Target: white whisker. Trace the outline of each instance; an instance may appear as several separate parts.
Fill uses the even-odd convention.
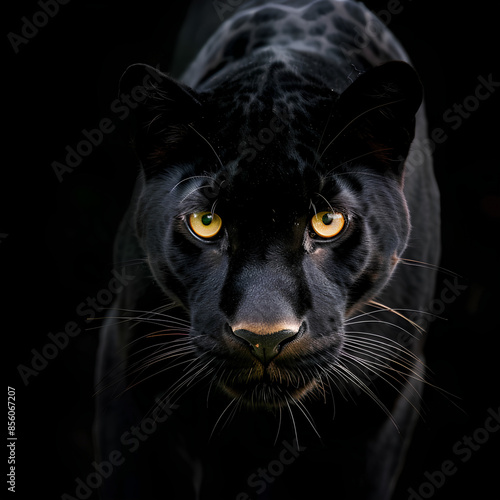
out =
[[[354,382],[354,383],[378,405],[391,421],[399,434],[399,428],[392,415],[388,409],[370,388],[356,375],[340,360],[338,360],[337,365],[338,369],[343,371],[347,378]]]
[[[295,421],[292,410],[291,408],[287,397],[285,397],[285,402],[289,411],[290,416],[292,424],[294,431],[297,447],[298,448],[300,447],[299,444],[297,429]],[[293,399],[288,393],[286,394],[291,398],[289,399]]]
[[[209,437],[209,440],[211,440],[216,429],[218,424],[224,415],[229,409],[238,399],[239,398],[233,397],[230,401],[229,403],[222,412],[215,423],[211,433]]]
[[[212,151],[216,157],[221,167],[224,168],[224,166],[219,156],[210,142],[199,132],[198,132],[191,124],[187,126],[196,133],[209,147]]]

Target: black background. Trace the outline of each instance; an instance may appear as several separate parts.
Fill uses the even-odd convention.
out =
[[[2,166],[1,188],[0,257],[2,292],[2,325],[8,386],[16,388],[17,439],[16,456],[17,494],[19,498],[60,498],[64,492],[74,494],[76,477],[84,478],[91,471],[92,453],[91,426],[93,415],[93,374],[97,335],[77,312],[77,306],[108,286],[112,266],[111,247],[117,224],[127,202],[136,167],[126,145],[125,123],[111,109],[121,72],[132,62],[167,63],[186,2],[70,1],[15,53],[6,35],[10,32],[21,34],[24,16],[31,20],[40,7],[35,1],[9,2],[4,30],[8,61],[4,73],[4,151],[9,152]],[[451,122],[445,118],[457,115],[454,104],[472,103],[479,76],[498,81],[498,34],[494,33],[497,14],[492,4],[400,0],[401,11],[389,20],[389,25],[407,48],[424,83],[430,130],[443,127],[448,138],[434,150],[436,172],[442,196],[443,244],[442,266],[460,275],[457,282],[464,288],[432,324],[432,333],[427,348],[428,363],[433,371],[432,382],[457,396],[448,400],[432,389],[427,392],[426,408],[419,425],[397,498],[409,498],[408,488],[418,489],[428,474],[439,470],[444,462],[451,459],[458,469],[431,496],[441,500],[474,493],[474,498],[491,498],[498,490],[498,433],[492,434],[465,463],[453,451],[455,445],[484,425],[489,409],[498,410],[498,286],[500,275],[498,242],[500,209],[498,146],[498,89],[465,118]],[[92,130],[105,117],[112,119],[115,127],[76,168],[59,182],[51,166],[53,161],[64,162],[66,145],[74,146],[83,139],[82,129]],[[19,365],[31,366],[34,348],[40,352],[49,341],[47,334],[61,332],[70,320],[86,329],[25,385],[18,371]],[[395,2],[366,2],[376,13]],[[443,273],[439,275],[437,295],[447,286],[444,281],[455,279]]]

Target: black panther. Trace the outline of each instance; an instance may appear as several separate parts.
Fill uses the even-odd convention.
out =
[[[421,147],[427,135],[421,83],[402,47],[385,26],[362,4],[345,0],[232,2],[223,20],[178,79],[142,63],[129,67],[121,79],[121,91],[142,95],[130,127],[140,170],[132,200],[116,237],[115,262],[132,269],[136,279],[117,297],[102,329],[99,356],[96,433],[101,461],[117,451],[123,460],[102,486],[102,498],[284,498],[323,497],[327,490],[337,499],[390,499],[418,413],[425,372],[422,350],[425,333],[413,318],[432,301],[439,253],[439,199],[430,155]],[[185,34],[200,19],[194,9],[186,21]],[[409,157],[417,151],[419,160],[407,168]]]

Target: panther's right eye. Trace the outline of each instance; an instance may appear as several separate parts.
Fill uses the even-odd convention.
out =
[[[320,212],[314,215],[311,220],[311,224],[312,228],[317,235],[323,238],[328,239],[335,237],[341,232],[344,227],[346,222],[342,212],[323,211],[325,212]]]
[[[190,214],[188,221],[190,228],[195,235],[203,239],[210,239],[216,236],[222,228],[222,220],[217,214],[210,212],[198,212]]]

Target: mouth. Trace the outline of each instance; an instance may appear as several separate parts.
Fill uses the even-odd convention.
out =
[[[312,391],[318,386],[318,381],[292,372],[286,372],[275,370],[265,370],[263,374],[259,377],[252,377],[251,373],[225,377],[223,380],[219,380],[219,387],[229,396],[237,399],[251,407],[256,408],[279,408],[287,406],[291,402],[300,400]]]
[[[283,346],[273,358],[261,360],[248,346],[238,340],[237,335],[223,335],[224,343],[222,352],[214,352],[212,343],[202,343],[207,337],[196,337],[201,354],[215,360],[218,366],[210,384],[219,389],[221,393],[242,405],[251,408],[280,409],[307,399],[325,398],[330,391],[329,373],[331,365],[337,357],[342,343],[336,336],[327,336],[311,339],[304,335]]]

